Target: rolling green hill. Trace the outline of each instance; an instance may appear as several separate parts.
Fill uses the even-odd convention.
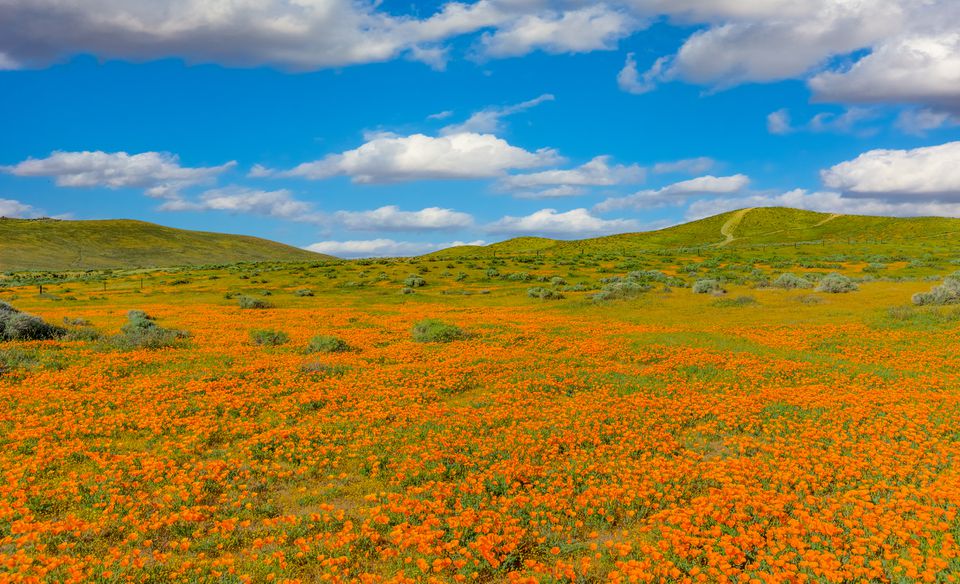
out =
[[[937,238],[956,242],[960,247],[960,219],[936,217],[906,218],[833,214],[778,207],[742,209],[655,231],[621,234],[581,240],[556,240],[541,238],[521,237],[485,246],[461,246],[435,252],[427,256],[450,258],[472,256],[534,254],[566,255],[580,253],[622,253],[696,247],[712,248],[820,242],[833,243],[875,241],[904,243]]]
[[[333,258],[294,247],[255,237],[183,230],[135,220],[112,220],[74,221],[47,219],[32,220],[0,218],[0,271],[43,270],[57,271],[95,269],[161,267],[255,261],[307,261]]]

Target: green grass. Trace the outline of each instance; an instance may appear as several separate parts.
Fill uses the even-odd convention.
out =
[[[0,271],[112,269],[236,263],[240,262],[325,260],[331,257],[256,237],[182,230],[139,221],[123,220],[71,221],[49,219],[33,220],[0,218]]]
[[[838,215],[786,208],[771,207],[734,211],[655,231],[620,234],[588,239],[567,241],[528,237],[517,238],[485,246],[462,246],[434,252],[427,257],[445,258],[519,255],[570,256],[586,253],[633,253],[669,249],[719,247],[775,246],[815,242],[829,244],[914,242],[918,241],[945,241],[953,234],[960,233],[960,219],[934,217],[904,218],[849,215]],[[743,213],[740,221],[733,226],[729,243],[721,228],[739,213]]]

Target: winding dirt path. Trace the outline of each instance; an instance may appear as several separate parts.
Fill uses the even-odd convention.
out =
[[[730,244],[735,240],[734,231],[739,225],[746,214],[755,208],[745,208],[734,213],[721,227],[720,232],[725,238],[725,240],[716,244],[717,247],[722,247]]]

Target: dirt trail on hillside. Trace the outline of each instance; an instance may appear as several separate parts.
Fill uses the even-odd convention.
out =
[[[735,240],[734,231],[739,225],[746,214],[755,208],[745,208],[734,213],[732,217],[725,222],[721,227],[720,232],[725,238],[725,240],[716,244],[719,248],[730,244]]]

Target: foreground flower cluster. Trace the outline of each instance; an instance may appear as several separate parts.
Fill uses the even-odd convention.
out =
[[[49,341],[20,344],[55,356],[57,364],[0,376],[0,582],[496,581],[615,582],[954,582],[960,572],[960,350],[956,328],[943,334],[854,324],[729,326],[644,324],[606,312],[577,314],[544,308],[408,303],[364,309],[317,305],[250,312],[226,305],[141,305],[161,321],[193,333],[179,348],[113,352],[82,341]],[[471,336],[445,344],[415,343],[410,336],[411,324],[429,316],[457,323]],[[317,334],[337,335],[355,350],[308,356],[301,349]],[[120,324],[123,311],[100,306],[70,312],[107,328]],[[285,330],[291,342],[276,348],[251,345],[249,329]],[[57,320],[68,313],[48,309],[44,315]]]

